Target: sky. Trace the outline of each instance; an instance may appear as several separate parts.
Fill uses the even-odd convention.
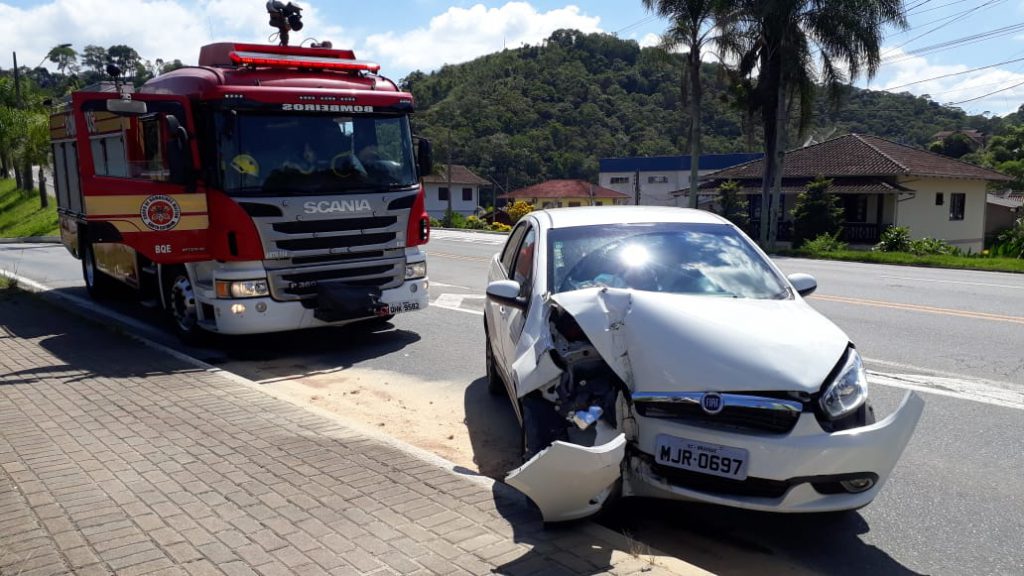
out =
[[[656,45],[668,22],[646,12],[639,0],[591,0],[573,3],[562,0],[494,1],[413,0],[403,2],[295,1],[303,10],[304,30],[292,33],[292,45],[307,38],[332,41],[335,47],[353,48],[359,58],[380,62],[383,74],[398,80],[414,70],[430,71],[499,50],[539,43],[560,27],[613,34],[647,45]],[[928,95],[937,102],[959,106],[969,113],[1001,115],[1016,111],[1024,101],[1024,0],[904,0],[910,18],[908,31],[888,30],[882,54],[884,60],[875,78],[856,81],[858,86]],[[194,65],[201,45],[216,41],[266,42],[271,33],[263,0],[0,0],[0,67],[11,68],[11,51],[17,51],[20,65],[36,66],[52,46],[70,41],[79,52],[89,43],[107,47],[119,43],[134,47],[144,59],[180,60]],[[960,73],[987,65],[992,67],[965,74]]]

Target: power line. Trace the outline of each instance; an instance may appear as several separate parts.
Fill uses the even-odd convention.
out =
[[[963,19],[960,17],[966,17],[973,13],[983,9],[1006,1],[1007,0],[987,0],[985,3],[949,16],[939,20],[947,20],[947,21],[914,37],[900,45],[890,49],[888,52],[893,52],[900,49],[910,43],[939,30],[955,22],[958,22]],[[887,54],[883,54],[882,57],[885,58]]]
[[[996,94],[1014,89],[1019,87],[1024,86],[1024,81],[984,94],[980,96],[956,102],[949,103],[948,106],[954,106],[983,99]]]
[[[1009,60],[989,65],[979,67],[959,72],[951,73],[912,82],[892,87],[883,88],[882,91],[891,91],[910,86],[933,81],[967,74],[1008,64],[1024,61],[1024,57]]]

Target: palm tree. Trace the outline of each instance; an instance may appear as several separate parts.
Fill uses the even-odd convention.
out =
[[[754,95],[756,105],[760,109],[764,128],[766,158],[762,192],[761,243],[774,249],[778,225],[782,169],[787,121],[793,106],[798,102],[801,116],[800,131],[808,124],[815,86],[823,83],[835,101],[842,85],[858,77],[863,69],[869,78],[873,77],[880,63],[880,48],[885,27],[891,25],[904,29],[907,25],[904,0],[738,0],[740,8],[733,33],[746,42],[739,68],[744,75],[757,74],[757,85]]]
[[[662,46],[669,51],[686,46],[689,50],[686,59],[687,65],[682,76],[681,89],[684,103],[686,99],[686,84],[690,86],[690,149],[691,153],[689,207],[696,208],[698,204],[698,178],[701,149],[701,108],[703,92],[701,82],[701,63],[702,51],[706,46],[721,43],[721,37],[712,35],[727,18],[729,6],[737,3],[724,0],[641,0],[646,9],[670,20],[670,26],[662,37]]]

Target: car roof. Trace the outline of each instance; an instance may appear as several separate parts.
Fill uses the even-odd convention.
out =
[[[580,226],[662,222],[727,224],[728,220],[708,211],[694,209],[659,206],[590,206],[580,207],[547,209],[531,212],[531,216],[536,217],[546,228],[563,228]]]

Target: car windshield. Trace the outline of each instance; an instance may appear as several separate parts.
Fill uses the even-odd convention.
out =
[[[753,247],[750,242],[731,226],[719,224],[653,223],[654,224],[596,225],[554,229],[548,235],[549,288],[553,293],[566,292],[590,287],[601,286],[670,293],[761,299],[781,299],[791,297],[785,282]]]
[[[304,196],[322,194],[362,193],[371,190],[411,187],[417,183],[408,117],[274,114],[250,114],[228,111],[217,115],[219,167],[224,190],[232,196],[272,195],[277,196]]]

